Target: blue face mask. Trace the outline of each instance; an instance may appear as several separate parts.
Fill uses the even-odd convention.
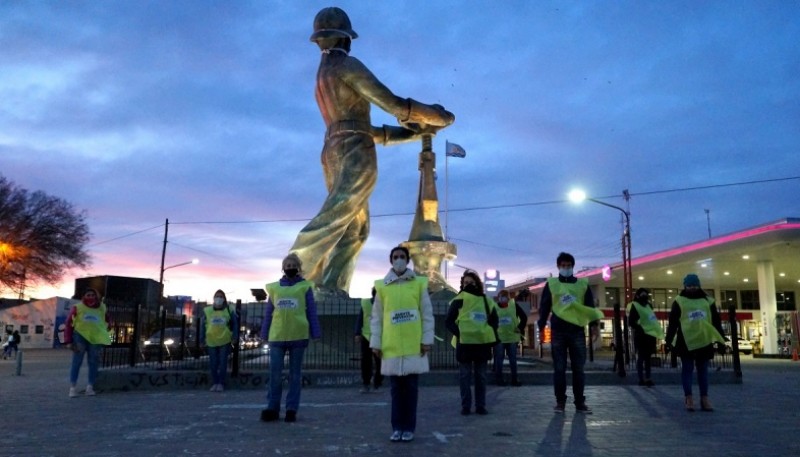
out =
[[[559,275],[565,277],[569,277],[573,275],[573,268],[560,268],[559,271]]]

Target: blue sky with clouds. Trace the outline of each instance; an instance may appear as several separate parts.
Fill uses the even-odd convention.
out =
[[[707,237],[707,208],[715,236],[788,216],[800,216],[800,179],[669,193],[650,192],[800,176],[800,4],[793,1],[648,2],[408,1],[341,1],[359,35],[351,50],[397,95],[443,105],[456,115],[456,123],[436,136],[439,195],[444,208],[445,139],[465,147],[466,159],[448,159],[448,234],[459,245],[458,263],[480,270],[496,267],[510,283],[551,273],[559,250],[575,253],[579,268],[619,261],[620,213],[594,204],[546,203],[563,200],[574,186],[623,207],[622,190],[629,189],[634,257]],[[73,277],[104,274],[158,278],[164,219],[170,220],[167,266],[198,257],[201,264],[168,270],[164,292],[208,299],[221,287],[233,298],[249,299],[249,290],[279,276],[280,262],[306,221],[314,216],[326,196],[319,159],[325,129],[312,93],[320,51],[308,40],[316,11],[332,3],[315,1],[108,1],[30,2],[0,1],[0,173],[21,186],[63,197],[88,213],[93,264],[88,271],[72,271],[63,284],[29,291],[39,296],[72,294]],[[367,295],[370,282],[388,269],[387,249],[408,237],[415,203],[419,144],[379,147],[379,178],[371,200],[372,230],[357,267],[350,295]],[[396,120],[375,109],[372,124],[396,124]]]

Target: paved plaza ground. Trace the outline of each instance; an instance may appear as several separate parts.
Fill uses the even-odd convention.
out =
[[[686,413],[676,371],[664,376],[675,376],[674,382],[647,388],[631,385],[592,385],[593,373],[588,373],[587,401],[594,411],[592,415],[577,414],[569,403],[564,415],[553,414],[554,399],[551,386],[488,387],[488,416],[460,416],[458,386],[421,386],[416,440],[409,443],[390,443],[390,401],[388,389],[363,395],[355,388],[312,387],[304,389],[297,423],[264,423],[257,420],[266,400],[263,389],[236,389],[214,394],[204,390],[154,390],[101,392],[95,397],[68,398],[69,351],[33,350],[24,352],[21,376],[16,376],[14,361],[0,361],[0,456],[135,456],[236,455],[342,456],[355,455],[454,456],[682,456],[800,456],[800,361],[743,358],[743,383],[712,384],[710,392],[716,411]],[[79,386],[85,385],[85,366]]]

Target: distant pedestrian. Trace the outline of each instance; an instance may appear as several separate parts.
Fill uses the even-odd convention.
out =
[[[498,343],[494,349],[494,372],[496,384],[501,386],[506,384],[502,374],[504,359],[507,354],[511,375],[510,385],[517,387],[522,385],[518,378],[517,357],[518,346],[523,337],[527,321],[527,316],[525,312],[510,295],[507,290],[500,290],[497,301],[498,325]]]
[[[656,352],[657,340],[664,338],[664,331],[656,316],[649,299],[649,291],[644,288],[640,288],[635,292],[634,299],[627,307],[628,327],[632,329],[634,345],[637,356],[636,366],[640,386],[654,387],[655,383],[651,380],[651,358]]]
[[[389,257],[392,267],[383,279],[375,282],[376,295],[372,310],[370,347],[382,359],[381,370],[384,375],[389,376],[391,387],[391,421],[393,432],[390,437],[391,442],[412,441],[415,434],[418,399],[418,382],[419,374],[429,372],[429,363],[427,355],[432,346],[434,337],[434,321],[432,307],[427,288],[428,282],[425,276],[416,276],[413,270],[408,268],[410,257],[409,250],[401,245],[392,249]]]
[[[321,329],[318,318],[316,305],[313,294],[313,284],[302,276],[302,262],[296,254],[291,253],[282,260],[283,277],[277,282],[267,284],[266,289],[269,295],[264,318],[262,322],[261,338],[268,341],[270,370],[267,408],[261,411],[261,420],[266,422],[278,420],[282,395],[282,372],[284,364],[284,356],[289,355],[289,385],[286,401],[285,422],[295,422],[300,402],[302,383],[302,366],[304,353],[309,344],[309,338],[317,339],[321,338]]]
[[[17,354],[21,340],[21,338],[20,334],[18,330],[15,330],[12,335],[12,337],[9,342],[9,354],[11,357],[11,352],[13,352],[15,357],[16,353]]]
[[[223,392],[227,373],[227,364],[232,342],[238,340],[239,330],[238,320],[235,310],[231,309],[227,301],[225,293],[221,290],[216,290],[212,305],[204,308],[200,329],[200,343],[206,345],[209,357],[209,367],[211,372],[212,382],[211,392]]]
[[[12,331],[7,330],[6,338],[2,345],[3,349],[3,358],[4,360],[10,357],[10,352],[13,346],[12,344],[14,340],[14,336]]]
[[[593,341],[598,333],[598,320],[603,317],[602,312],[595,307],[593,295],[585,278],[578,279],[573,275],[575,260],[571,254],[562,252],[557,256],[557,266],[559,273],[557,278],[549,278],[542,292],[538,324],[541,340],[544,335],[544,329],[550,316],[551,336],[551,349],[553,361],[554,377],[553,381],[556,400],[555,413],[565,413],[567,383],[566,379],[567,357],[569,356],[572,373],[572,387],[576,411],[580,413],[591,414],[591,409],[587,406],[584,395],[585,383],[586,340],[585,328],[588,324]]]
[[[471,385],[474,379],[474,401],[476,414],[483,415],[489,414],[486,405],[486,391],[487,363],[492,355],[492,349],[497,343],[497,328],[498,318],[494,302],[486,298],[479,275],[471,270],[466,270],[461,277],[460,292],[451,301],[445,321],[446,328],[454,335],[453,344],[456,349],[456,358],[459,364],[459,377],[461,405],[461,415],[467,415],[471,413],[473,398]]]
[[[111,321],[105,304],[100,298],[96,290],[89,288],[84,293],[80,302],[73,306],[67,319],[64,338],[64,342],[71,347],[73,354],[70,376],[70,382],[69,397],[78,397],[78,392],[76,386],[84,356],[86,355],[89,373],[85,396],[95,396],[94,385],[97,377],[100,351],[102,347],[111,343],[109,331]]]
[[[688,274],[683,281],[684,288],[674,302],[671,309],[666,337],[667,350],[676,352],[681,359],[682,370],[681,377],[685,398],[685,409],[691,412],[695,410],[692,392],[692,380],[693,370],[697,368],[697,382],[701,397],[701,410],[706,411],[714,411],[708,396],[709,385],[708,378],[708,361],[713,358],[715,347],[724,349],[724,339],[720,316],[713,299],[702,290],[699,278],[696,274]]]
[[[377,391],[381,387],[383,379],[381,372],[381,359],[374,353],[370,347],[370,339],[371,333],[370,326],[372,310],[376,294],[376,290],[374,286],[371,291],[371,298],[365,298],[361,300],[361,309],[358,315],[355,327],[355,342],[360,346],[361,352],[360,369],[361,367],[362,384],[361,393],[368,393],[372,382],[373,389]]]

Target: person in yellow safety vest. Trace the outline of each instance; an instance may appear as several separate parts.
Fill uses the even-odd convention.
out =
[[[540,343],[543,339],[545,328],[550,317],[551,337],[551,350],[553,359],[554,379],[554,389],[556,400],[555,413],[564,413],[566,401],[566,378],[567,356],[569,355],[572,373],[572,387],[576,412],[591,414],[591,409],[586,405],[584,393],[585,384],[586,338],[584,329],[588,324],[593,342],[598,337],[598,322],[604,315],[595,306],[593,295],[585,278],[578,279],[573,274],[576,259],[570,254],[562,251],[557,258],[558,278],[549,278],[542,292],[540,303],[540,317],[537,323],[540,331]]]
[[[381,358],[381,373],[389,377],[391,388],[391,423],[393,431],[390,437],[391,442],[413,441],[416,428],[419,374],[429,372],[428,353],[431,349],[434,338],[434,322],[432,306],[427,288],[427,277],[418,276],[407,266],[410,259],[409,249],[398,245],[390,251],[389,259],[392,267],[383,279],[375,281],[376,292],[370,324],[370,346],[375,354]]]
[[[639,288],[634,295],[634,301],[628,304],[627,311],[628,327],[633,330],[633,340],[637,355],[636,367],[640,386],[654,387],[655,383],[651,380],[651,359],[656,350],[657,340],[664,338],[664,331],[656,316],[649,299],[649,289]]]
[[[506,385],[502,375],[504,356],[508,356],[511,374],[511,385],[517,387],[522,385],[518,379],[517,364],[517,351],[519,343],[523,339],[525,328],[527,324],[527,316],[524,310],[518,306],[507,290],[501,290],[498,295],[497,302],[498,324],[498,342],[494,349],[494,371],[496,384],[501,386]]]
[[[494,301],[486,297],[479,275],[471,270],[466,270],[461,277],[461,290],[451,301],[445,321],[445,326],[454,336],[456,351],[456,358],[459,363],[459,372],[461,407],[461,415],[470,415],[473,397],[471,389],[472,379],[474,379],[474,401],[476,414],[483,415],[489,414],[486,408],[486,380],[487,362],[491,357],[493,348],[497,342],[498,317]]]
[[[687,274],[683,281],[684,288],[674,302],[670,312],[666,338],[667,351],[675,351],[681,359],[682,369],[681,377],[685,398],[684,405],[687,411],[695,411],[692,393],[692,377],[694,368],[697,368],[697,380],[701,398],[701,410],[706,411],[714,411],[708,396],[708,361],[713,358],[715,349],[724,350],[723,330],[721,326],[721,319],[713,298],[709,296],[702,290],[699,278],[696,274]]]
[[[381,362],[380,358],[374,353],[370,347],[370,324],[372,309],[376,294],[376,288],[372,287],[371,294],[371,298],[365,298],[361,300],[361,309],[357,316],[355,328],[355,342],[360,346],[361,352],[360,366],[363,386],[360,391],[362,393],[369,393],[371,381],[375,392],[381,387],[383,379],[380,366]]]
[[[97,378],[100,349],[104,346],[112,344],[109,332],[111,321],[106,306],[95,289],[89,288],[84,291],[81,301],[73,306],[67,319],[64,338],[64,343],[72,348],[73,354],[70,376],[70,382],[69,397],[77,397],[79,394],[76,386],[84,356],[86,356],[89,372],[85,396],[95,396],[94,384]]]
[[[232,342],[238,340],[239,336],[238,318],[235,311],[230,309],[225,293],[221,290],[216,290],[212,305],[204,308],[200,328],[200,343],[206,345],[209,358],[209,366],[213,384],[209,391],[214,392],[223,392],[227,370],[227,364]]]
[[[310,338],[318,340],[322,334],[313,293],[313,284],[302,276],[302,262],[296,254],[291,253],[282,260],[283,277],[277,282],[266,284],[266,290],[269,295],[262,324],[261,339],[268,341],[270,370],[267,400],[267,408],[261,411],[261,420],[266,422],[278,420],[282,395],[282,374],[285,355],[289,355],[289,387],[286,400],[285,422],[295,422],[300,402],[302,382],[302,365],[304,353]]]

